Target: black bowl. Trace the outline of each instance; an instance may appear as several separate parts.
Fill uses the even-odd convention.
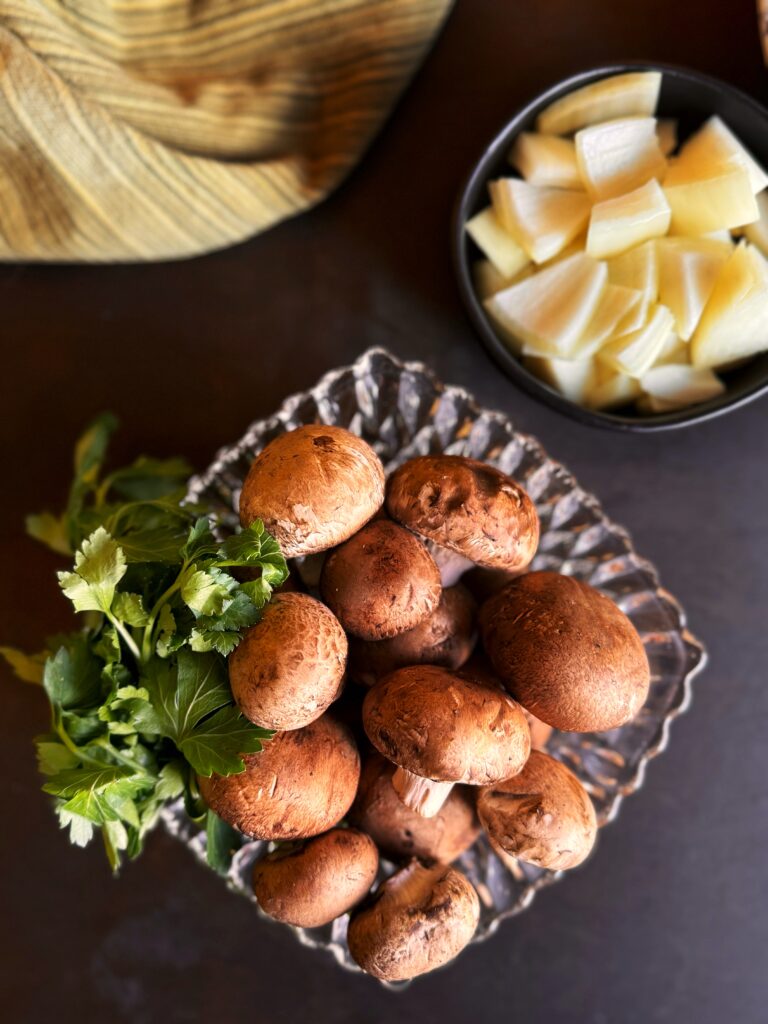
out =
[[[670,413],[642,415],[631,411],[602,412],[584,408],[569,400],[527,370],[509,350],[486,314],[474,288],[470,264],[480,253],[464,230],[464,222],[488,204],[487,181],[511,172],[506,156],[519,132],[532,129],[538,113],[556,99],[582,86],[611,75],[640,70],[662,71],[662,82],[657,116],[679,119],[679,134],[681,141],[714,113],[722,118],[763,165],[768,166],[768,111],[748,95],[720,80],[698,72],[672,66],[637,63],[599,67],[569,77],[540,95],[515,115],[489,144],[472,171],[463,189],[456,209],[453,230],[453,255],[461,293],[470,316],[489,352],[507,375],[531,395],[583,423],[626,431],[656,431],[684,426],[715,417],[749,402],[768,391],[768,352],[723,375],[727,388],[723,395],[704,403]]]

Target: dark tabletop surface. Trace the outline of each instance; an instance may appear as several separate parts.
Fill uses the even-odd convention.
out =
[[[482,403],[507,412],[600,496],[609,514],[630,529],[640,552],[654,561],[711,651],[710,667],[696,682],[692,711],[674,726],[670,749],[650,767],[645,788],[625,804],[618,822],[605,829],[594,859],[449,968],[393,995],[364,977],[342,973],[325,954],[304,950],[289,931],[265,923],[160,831],[142,857],[113,882],[100,849],[74,850],[57,830],[35,773],[31,736],[45,726],[41,695],[3,676],[3,823],[0,827],[0,1007],[8,1024],[20,1022],[289,1022],[479,1021],[762,1024],[768,1012],[768,790],[765,767],[768,553],[766,541],[768,400],[695,428],[656,436],[628,437],[578,426],[528,399],[497,373],[463,318],[447,251],[449,212],[463,176],[487,140],[518,105],[548,84],[583,67],[628,58],[667,60],[711,72],[766,100],[768,92],[751,0],[647,3],[463,0],[395,115],[346,185],[319,209],[230,251],[185,263],[131,267],[6,267],[0,271],[2,323],[2,641],[37,650],[41,638],[70,623],[52,578],[56,558],[23,538],[22,515],[60,500],[69,478],[71,441],[89,416],[108,406],[122,418],[117,455],[184,453],[200,468],[253,419],[268,414],[288,395],[375,343],[431,364],[444,380],[468,386]]]

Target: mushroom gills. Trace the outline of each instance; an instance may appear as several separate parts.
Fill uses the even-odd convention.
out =
[[[447,799],[455,783],[437,781],[421,777],[402,767],[398,767],[392,778],[392,785],[402,802],[408,807],[424,817],[433,817],[438,813]]]

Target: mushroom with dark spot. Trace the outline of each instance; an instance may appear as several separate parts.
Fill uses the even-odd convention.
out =
[[[378,456],[365,441],[348,431],[336,426],[316,424],[301,426],[274,438],[254,460],[243,485],[240,500],[240,520],[245,527],[259,518],[278,542],[286,559],[328,550],[350,537],[375,515],[382,505],[384,494],[384,471]]]
[[[454,958],[470,942],[479,921],[479,900],[476,892],[465,876],[454,868],[443,865],[426,866],[415,860],[383,882],[368,906],[364,904],[351,918],[347,935],[350,954],[364,971],[383,981],[403,981],[439,968]]]
[[[535,554],[539,538],[539,520],[533,503],[525,491],[510,476],[481,461],[450,455],[430,455],[411,459],[399,467],[388,480],[386,504],[388,512],[393,518],[427,540],[441,569],[444,586],[451,586],[471,564],[518,573],[528,566]]]

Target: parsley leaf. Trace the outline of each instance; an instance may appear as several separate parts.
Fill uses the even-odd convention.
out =
[[[56,775],[66,770],[73,769],[79,764],[78,755],[54,738],[47,739],[37,738],[36,743],[38,769],[42,775]]]
[[[270,738],[272,733],[257,727],[244,718],[233,705],[224,662],[215,654],[196,655],[187,648],[178,652],[175,666],[170,662],[155,662],[146,684],[162,735],[172,740],[198,774],[208,776],[215,771],[222,775],[244,771],[244,764],[241,754],[260,751],[263,740]]]
[[[227,538],[221,546],[221,554],[223,558],[238,566],[249,566],[258,565],[261,569],[261,578],[272,586],[280,585],[287,577],[287,566],[278,544],[266,531],[261,521],[257,520],[241,531]]]
[[[130,778],[133,774],[129,769],[119,766],[110,766],[106,765],[98,768],[83,768],[66,770],[57,774],[52,781],[43,785],[43,790],[48,793],[66,798],[74,797],[82,790],[87,790],[91,792],[102,792],[117,782]]]
[[[67,529],[66,516],[57,517],[49,512],[43,512],[38,514],[31,514],[26,517],[25,524],[27,533],[56,552],[62,554],[71,554],[71,547]]]
[[[99,527],[83,542],[81,548],[76,552],[74,572],[61,572],[57,574],[62,590],[73,603],[77,611],[110,611],[116,587],[126,571],[126,561],[122,549],[103,527]]]
[[[62,828],[69,828],[69,837],[72,844],[80,847],[84,847],[93,839],[94,829],[93,823],[87,819],[70,811],[59,808],[58,814]]]
[[[42,684],[45,663],[47,656],[46,652],[34,655],[28,655],[14,648],[0,645],[0,654],[8,663],[18,678],[25,682],[35,684]]]
[[[55,654],[46,661],[43,673],[43,686],[53,706],[65,709],[91,706],[99,699],[101,667],[98,659],[94,658],[87,638],[82,634],[73,634],[66,646],[61,646]]]
[[[144,607],[142,595],[138,594],[122,592],[117,594],[113,603],[112,609],[116,617],[133,627],[142,627],[147,625],[149,621],[149,615]]]
[[[215,568],[206,569],[195,569],[193,565],[181,581],[181,598],[195,615],[215,616],[220,615],[231,593],[237,586],[237,581],[227,574]]]
[[[112,473],[108,479],[111,488],[122,497],[135,501],[144,501],[162,497],[184,487],[192,471],[186,460],[179,458],[172,458],[161,460],[141,456],[130,466]]]
[[[237,774],[245,770],[245,764],[241,755],[262,751],[264,741],[271,739],[274,733],[256,726],[245,719],[236,707],[230,705],[221,709],[203,722],[180,742],[179,746],[185,757],[200,775],[209,776],[215,772],[222,775]]]
[[[213,811],[208,810],[206,817],[206,856],[209,865],[222,876],[226,876],[231,865],[233,853],[241,846],[241,837],[237,831],[221,819]]]
[[[111,413],[106,413],[96,419],[80,438],[75,446],[74,469],[75,473],[63,519],[66,525],[70,549],[75,550],[84,536],[80,526],[80,519],[88,497],[95,487],[100,469],[105,457],[109,440],[117,425],[117,420]]]
[[[161,732],[178,745],[185,736],[189,735],[201,719],[232,700],[224,664],[217,658],[211,655],[197,657],[189,650],[182,650],[177,653],[175,665],[169,661],[153,663],[145,684],[159,721]]]
[[[158,798],[162,800],[173,799],[181,795],[184,791],[186,780],[182,762],[175,760],[165,764],[159,773],[158,780],[155,791]]]

